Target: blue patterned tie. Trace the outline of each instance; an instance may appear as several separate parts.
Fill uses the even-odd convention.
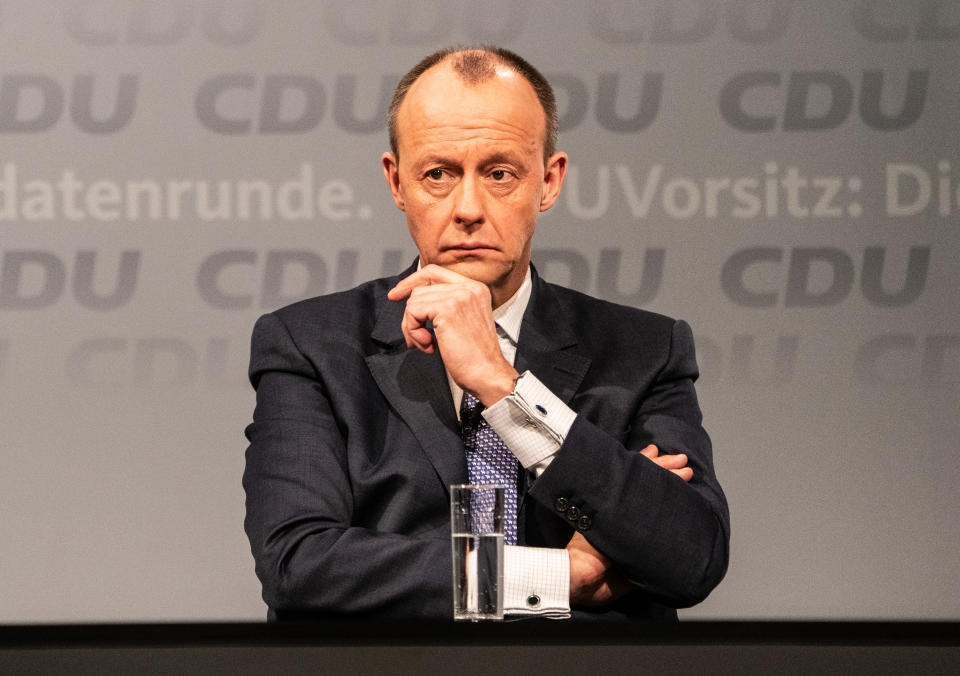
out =
[[[464,392],[461,408],[461,428],[466,454],[469,482],[473,484],[502,485],[506,486],[504,498],[504,544],[517,545],[517,518],[518,500],[517,485],[518,461],[500,437],[480,414],[483,407],[476,398]]]

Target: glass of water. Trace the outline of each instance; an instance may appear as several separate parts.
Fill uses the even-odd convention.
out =
[[[462,484],[451,486],[451,521],[453,580],[453,615],[455,620],[503,620],[503,557],[504,535],[504,486]]]

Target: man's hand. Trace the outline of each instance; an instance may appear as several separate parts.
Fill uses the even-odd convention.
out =
[[[632,588],[625,578],[611,570],[611,562],[591,545],[580,532],[576,532],[566,547],[570,562],[570,605],[599,606],[613,602]]]
[[[693,469],[687,466],[688,459],[685,453],[660,455],[658,446],[651,444],[640,451],[641,454],[651,460],[656,464],[663,468],[671,471],[685,481],[690,481],[693,476]]]
[[[489,289],[482,283],[435,265],[428,265],[399,282],[387,295],[391,301],[407,300],[401,328],[408,347],[419,349],[426,353],[439,349],[448,373],[460,387],[476,396],[487,407],[511,393],[517,371],[502,357],[492,313],[492,302]],[[427,321],[432,324],[436,342],[427,327]]]

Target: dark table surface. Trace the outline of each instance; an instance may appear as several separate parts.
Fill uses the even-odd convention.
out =
[[[669,624],[619,623],[590,623],[538,620],[498,623],[410,622],[182,623],[53,625],[0,625],[0,674],[340,674],[457,674],[591,674],[799,674],[960,674],[960,622],[788,622],[718,621]]]

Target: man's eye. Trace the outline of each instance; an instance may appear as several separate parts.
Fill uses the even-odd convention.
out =
[[[491,172],[491,176],[497,181],[503,180],[506,176],[506,172],[502,169],[498,169]]]
[[[433,169],[427,172],[428,177],[434,180],[439,180],[443,178],[443,170],[439,169]]]

